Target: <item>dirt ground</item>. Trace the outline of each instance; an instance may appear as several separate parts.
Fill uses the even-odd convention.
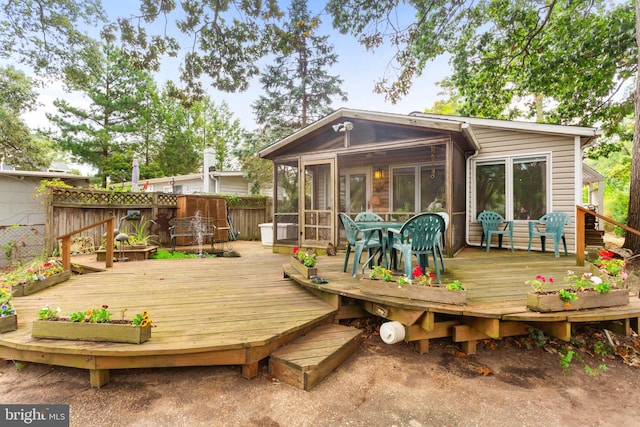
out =
[[[564,348],[565,343],[531,337],[512,338],[498,341],[488,340],[479,344],[477,355],[467,356],[448,339],[432,341],[429,354],[419,354],[407,342],[387,346],[379,337],[374,320],[354,325],[365,328],[365,339],[360,349],[326,379],[308,392],[289,386],[269,376],[265,365],[257,379],[248,380],[241,377],[239,367],[210,367],[122,370],[112,370],[111,382],[101,389],[90,388],[88,371],[35,364],[22,367],[11,362],[0,362],[0,403],[70,404],[71,426],[452,426],[608,426],[637,425],[640,415],[640,369],[624,363],[621,355],[637,366],[636,352],[640,351],[640,339],[613,336],[617,349],[607,355],[602,354],[606,337],[601,331],[593,330],[577,335],[572,347]],[[570,348],[579,354],[569,365],[570,372],[560,366],[558,350],[565,355]],[[600,369],[597,374],[586,374],[584,364],[595,370]]]

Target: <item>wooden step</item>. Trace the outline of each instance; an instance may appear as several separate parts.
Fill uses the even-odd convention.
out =
[[[269,360],[269,372],[281,381],[305,390],[309,390],[333,371],[353,353],[358,349],[361,341],[362,330],[336,324],[320,326],[272,353]]]

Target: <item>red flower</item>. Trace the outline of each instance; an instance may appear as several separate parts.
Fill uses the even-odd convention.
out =
[[[432,279],[437,277],[436,274],[432,273],[429,273],[429,278],[430,278]]]
[[[416,265],[412,273],[412,277],[415,278],[422,276],[423,274],[422,268],[418,265]]]
[[[550,284],[554,283],[554,282],[553,278],[549,278],[549,283],[552,283]]]
[[[293,254],[296,255],[298,253],[299,249],[300,248],[296,246],[296,247],[293,248]]]

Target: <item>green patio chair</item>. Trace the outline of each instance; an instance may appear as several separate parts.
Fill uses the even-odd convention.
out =
[[[379,215],[375,213],[371,212],[362,212],[357,214],[355,218],[355,222],[364,221],[370,222],[375,221],[384,221],[384,219]]]
[[[513,221],[506,221],[499,213],[488,211],[483,211],[478,216],[478,220],[482,225],[483,233],[483,237],[481,240],[481,248],[483,244],[483,240],[486,240],[486,251],[490,252],[491,240],[494,234],[498,236],[498,245],[500,249],[502,246],[502,239],[504,235],[508,236],[510,241],[511,251],[514,252],[513,241]],[[505,225],[501,227],[502,223]]]
[[[530,251],[533,238],[536,237],[540,237],[541,241],[541,246],[542,252],[545,252],[545,247],[546,237],[551,237],[553,240],[555,257],[559,257],[559,243],[562,241],[564,248],[565,255],[568,256],[566,241],[564,230],[565,226],[571,224],[571,217],[567,214],[563,212],[552,212],[546,214],[536,221],[529,221],[528,225],[529,231],[529,236],[528,251]]]
[[[418,263],[425,272],[428,267],[428,257],[429,253],[433,257],[438,283],[441,283],[440,265],[438,264],[437,249],[443,233],[445,229],[445,220],[441,215],[434,213],[423,213],[415,216],[406,221],[399,230],[395,229],[389,229],[393,236],[393,240],[390,244],[393,250],[399,251],[404,260],[404,272],[407,277],[411,277],[413,266],[412,256],[416,255]],[[440,263],[444,271],[444,263],[440,256]]]
[[[366,265],[372,263],[373,258],[378,250],[381,251],[385,259],[385,264],[387,263],[387,259],[384,242],[382,238],[382,228],[361,228],[347,215],[343,213],[338,213],[339,218],[345,230],[347,239],[347,245],[343,271],[346,272],[349,260],[351,249],[354,248],[354,258],[352,272],[352,276],[356,277],[358,267],[362,253],[365,249],[368,251],[369,257],[363,268],[363,272]]]

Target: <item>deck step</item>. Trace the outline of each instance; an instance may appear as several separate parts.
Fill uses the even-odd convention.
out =
[[[305,390],[308,390],[327,376],[360,347],[362,331],[351,327],[335,324],[320,326],[272,353],[269,360],[269,372],[281,381]]]

